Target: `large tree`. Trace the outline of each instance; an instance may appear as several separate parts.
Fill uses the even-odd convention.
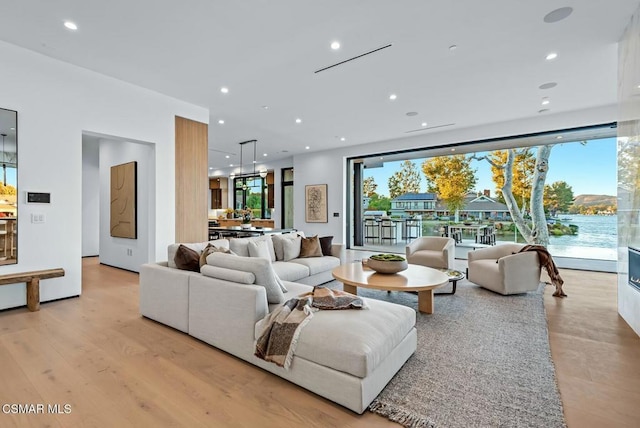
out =
[[[549,212],[553,216],[555,216],[557,212],[567,212],[573,202],[574,196],[572,189],[565,181],[556,181],[550,185],[546,185],[544,189],[544,204],[545,210]]]
[[[363,181],[363,195],[367,197],[373,197],[374,194],[376,194],[377,185],[373,177],[366,177]]]
[[[416,165],[412,162],[406,159],[401,165],[401,170],[394,173],[388,180],[388,184],[390,195],[390,199],[393,199],[401,195],[408,193],[419,193],[420,191],[421,177]]]
[[[531,225],[526,221],[518,205],[513,193],[513,185],[514,165],[515,159],[518,153],[516,148],[507,150],[507,159],[503,166],[492,162],[489,156],[478,157],[474,156],[475,159],[485,159],[493,166],[503,172],[504,183],[501,189],[504,199],[513,220],[521,234],[529,244],[549,245],[549,236],[543,202],[544,187],[549,164],[549,157],[553,145],[543,145],[537,147],[536,159],[532,183],[530,201]]]
[[[381,196],[375,193],[374,193],[369,202],[367,210],[383,211],[388,212],[391,208],[391,200],[385,196]]]
[[[531,149],[525,149],[515,153],[512,181],[512,192],[515,198],[520,201],[520,209],[526,213],[526,208],[530,203],[531,190],[536,160]],[[490,152],[492,179],[496,186],[496,192],[499,200],[504,201],[501,188],[504,186],[504,178],[503,167],[507,160],[508,154],[506,150]]]
[[[462,154],[458,155],[443,156],[426,159],[422,164],[422,170],[428,182],[428,191],[435,193],[446,203],[449,213],[453,213],[462,208],[464,205],[466,195],[474,188],[476,183],[475,170],[471,168],[471,159]]]

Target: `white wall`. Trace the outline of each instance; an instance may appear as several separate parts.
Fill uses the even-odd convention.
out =
[[[100,197],[99,172],[99,152],[97,139],[86,136],[83,136],[82,141],[82,257],[95,256],[99,254],[99,226],[100,220],[99,215]]]
[[[99,139],[100,160],[99,177],[100,221],[99,225],[100,243],[100,262],[104,264],[138,272],[140,265],[150,260],[150,252],[155,246],[155,207],[150,202],[150,195],[155,194],[155,153],[154,146],[149,144]],[[130,239],[112,237],[110,233],[110,195],[111,167],[133,161],[137,162],[137,196],[136,213],[137,239]]]
[[[0,55],[2,62],[0,69],[1,107],[18,111],[19,141],[19,257],[18,264],[0,267],[0,274],[61,267],[67,272],[65,277],[41,281],[41,301],[81,294],[82,217],[82,131],[125,137],[131,140],[155,143],[156,150],[155,194],[156,230],[155,250],[150,251],[149,260],[166,260],[166,247],[175,240],[175,169],[174,132],[176,115],[208,123],[208,110],[5,43],[0,41]],[[0,287],[0,309],[26,304],[24,283]],[[24,194],[26,190],[51,192],[52,203],[48,206],[24,203]],[[46,215],[46,224],[32,224],[28,220],[33,212],[41,212]]]
[[[637,178],[631,181],[628,177],[636,177],[640,176],[640,99],[637,95],[638,76],[640,76],[640,8],[634,15],[619,44],[619,70],[618,95],[619,103],[618,148],[619,182],[621,186],[618,191],[618,311],[636,333],[640,335],[640,292],[628,284],[628,245],[640,249],[640,198]],[[623,167],[632,170],[624,172]]]
[[[308,236],[316,235],[321,236],[334,236],[333,243],[346,243],[344,236],[345,222],[349,218],[348,212],[345,208],[345,187],[346,177],[345,168],[346,150],[337,151],[333,150],[302,155],[294,157],[294,228],[302,231]],[[305,223],[305,185],[327,184],[327,201],[328,223]],[[339,217],[332,217],[335,212],[339,213]]]
[[[368,144],[305,154],[295,156],[293,161],[295,187],[294,191],[296,204],[294,227],[311,234],[334,235],[334,242],[346,243],[350,240],[346,235],[346,224],[350,219],[352,210],[346,206],[346,158],[355,157],[381,153],[476,141],[487,139],[578,127],[612,122],[616,121],[616,105],[610,105],[597,108],[554,114],[542,114],[537,117],[441,132],[428,132],[420,136],[384,141]],[[305,184],[328,184],[328,223],[306,223],[304,208]],[[339,212],[340,218],[331,217],[333,212]]]

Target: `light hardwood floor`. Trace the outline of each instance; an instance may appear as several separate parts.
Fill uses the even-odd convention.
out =
[[[0,404],[47,404],[71,405],[70,414],[0,414],[0,427],[62,426],[117,427],[177,426],[194,427],[282,427],[317,426],[362,427],[397,426],[372,413],[358,415],[186,335],[141,317],[138,312],[138,278],[136,274],[100,265],[95,257],[83,260],[83,293],[82,297],[43,304],[39,312],[29,312],[26,307],[0,312]],[[640,413],[640,340],[616,313],[615,275],[562,270],[569,298],[561,300],[545,295],[552,351],[569,427],[638,427]]]

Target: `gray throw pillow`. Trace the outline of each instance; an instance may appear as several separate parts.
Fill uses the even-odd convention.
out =
[[[301,240],[300,236],[293,239],[287,239],[282,241],[283,256],[282,261],[289,261],[297,258],[300,256]]]
[[[275,273],[270,261],[260,258],[245,257],[219,253],[213,253],[206,259],[209,265],[253,273],[255,276],[255,284],[262,286],[266,289],[266,295],[268,303],[283,303],[285,299],[282,288],[284,286]]]

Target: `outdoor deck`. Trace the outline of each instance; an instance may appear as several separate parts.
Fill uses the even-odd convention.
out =
[[[600,248],[588,247],[554,246],[550,244],[549,251],[553,256],[557,267],[564,268],[593,271],[610,272],[617,272],[617,265],[614,251]],[[351,249],[355,250],[376,252],[405,254],[406,241],[399,241],[393,244],[367,243],[362,246],[352,246]],[[488,245],[477,244],[474,239],[467,239],[463,238],[462,242],[456,244],[456,259],[466,260],[469,251],[473,251],[478,248],[486,247]],[[497,241],[496,245],[507,243],[512,243],[515,241]]]

